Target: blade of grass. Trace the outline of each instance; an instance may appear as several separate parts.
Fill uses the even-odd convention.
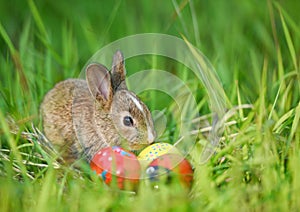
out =
[[[74,38],[73,30],[66,22],[62,27],[62,55],[63,67],[67,70],[73,71],[73,73],[71,75],[72,78],[75,74],[76,69],[75,68],[78,62],[78,56],[77,43],[75,39]]]
[[[277,56],[278,70],[279,78],[282,79],[283,79],[284,75],[283,63],[282,58],[281,49],[279,43],[278,37],[277,35],[276,26],[275,17],[271,0],[268,0],[268,6],[269,10],[270,18],[272,29],[273,37],[275,44]],[[286,85],[285,86],[285,81],[282,81],[283,84],[282,85],[283,90],[285,89]]]
[[[16,142],[13,138],[8,125],[6,122],[6,120],[1,110],[0,111],[0,124],[2,127],[2,129],[6,138],[7,138],[8,143],[11,149],[13,154],[16,158],[17,163],[20,168],[21,174],[22,172],[22,177],[24,178],[25,182],[28,182],[29,179],[28,179],[26,166],[23,164],[22,157],[20,153],[16,144]]]
[[[190,8],[193,24],[194,38],[195,36],[196,46],[199,47],[200,47],[200,42],[199,29],[198,25],[197,16],[193,0],[190,0],[189,2]]]
[[[187,0],[182,2],[183,3],[179,6],[176,1],[177,0],[172,0],[173,5],[176,13],[176,15],[179,19],[181,23],[181,25],[183,29],[185,35],[188,35],[189,34],[184,20],[183,19],[181,12],[184,7],[185,7],[187,2],[188,2]]]
[[[47,42],[49,39],[48,34],[46,30],[46,28],[39,13],[37,8],[33,0],[29,0],[27,1],[29,6],[34,19],[36,24],[37,24],[37,26],[42,36],[46,38]]]
[[[299,103],[295,109],[295,114],[294,119],[292,125],[291,131],[289,136],[289,140],[292,140],[295,135],[296,131],[300,132],[299,131],[300,126],[299,128],[300,112],[300,100]]]
[[[299,38],[300,36],[300,29],[299,24],[296,23],[291,17],[283,8],[278,2],[275,1],[273,2],[275,6],[276,6],[278,11],[284,15],[285,19],[296,33]]]
[[[3,38],[8,47],[14,62],[16,68],[20,77],[20,83],[24,91],[28,91],[29,87],[28,88],[28,83],[26,77],[23,67],[20,57],[19,53],[15,48],[11,40],[1,23],[0,21],[0,34]]]
[[[176,20],[178,16],[177,12],[176,8],[172,15],[170,19],[169,23],[166,27],[163,32],[165,33],[169,30]],[[189,2],[189,0],[184,0],[180,3],[179,8],[179,10],[183,10]],[[174,4],[173,5],[174,7]]]
[[[275,124],[273,128],[273,131],[277,133],[279,133],[283,130],[284,124],[285,120],[286,121],[294,114],[295,110],[296,109],[292,109],[290,110],[283,115],[281,117]]]
[[[282,82],[279,87],[277,93],[273,104],[272,105],[271,111],[270,112],[268,118],[270,120],[272,116],[274,110],[279,97],[279,95],[281,91],[281,89],[283,85],[284,80],[282,80]]]
[[[38,36],[38,37],[47,48],[52,54],[55,59],[61,64],[64,64],[62,59],[61,59],[59,55],[54,49],[51,44],[49,35],[48,35],[47,31],[37,7],[33,0],[28,0],[28,4],[32,15],[33,15],[34,20],[38,28],[40,33]]]
[[[290,104],[291,98],[291,92],[293,88],[294,82],[293,78],[287,85],[282,95],[281,100],[281,108],[285,108],[283,109],[288,110],[291,106],[291,102]]]
[[[239,84],[237,80],[236,79],[235,85],[236,83],[236,89],[238,104],[239,106],[242,105],[241,94],[240,93]],[[240,108],[239,111],[239,115],[241,119],[244,119],[244,114],[242,108]]]
[[[122,0],[119,0],[114,6],[114,7],[111,13],[110,14],[108,21],[104,29],[102,36],[102,43],[101,41],[100,46],[103,46],[108,33],[111,28],[112,25],[117,15],[119,8],[121,4]]]
[[[57,184],[52,182],[54,182],[54,170],[49,168],[43,181],[43,183],[41,189],[38,196],[37,195],[38,199],[36,207],[38,209],[35,211],[44,211],[44,209],[48,208],[49,210],[49,207],[53,207],[53,204],[52,206],[49,204],[50,198],[51,200],[51,195],[53,195],[54,189],[55,189]]]
[[[290,53],[290,55],[291,55],[295,70],[298,70],[297,63],[296,54],[292,39],[288,28],[286,24],[282,14],[280,9],[279,11],[281,20],[285,36],[286,40]]]
[[[265,57],[262,69],[262,73],[260,87],[260,92],[259,99],[257,103],[259,104],[258,107],[259,112],[257,127],[259,131],[262,129],[264,121],[266,114],[266,100],[267,82],[267,75],[268,65],[268,61]],[[260,135],[259,133],[258,136]]]

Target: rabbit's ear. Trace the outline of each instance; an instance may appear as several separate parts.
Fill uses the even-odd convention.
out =
[[[111,103],[113,96],[110,73],[108,71],[103,65],[94,63],[89,65],[88,65],[86,69],[86,78],[88,85],[90,91],[94,98],[104,103],[104,105],[108,105]]]
[[[122,52],[118,50],[114,55],[113,57],[112,70],[111,69],[112,84],[114,92],[118,90],[127,90],[126,82],[125,80],[126,76],[126,72],[124,58]]]

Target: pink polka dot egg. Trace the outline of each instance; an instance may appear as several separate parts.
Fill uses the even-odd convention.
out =
[[[125,190],[136,190],[138,185],[141,172],[141,167],[139,162],[136,156],[131,152],[123,149],[120,147],[115,146],[111,147],[107,147],[102,149],[97,152],[91,161],[90,164],[91,169],[97,173],[107,185],[112,186],[116,186],[120,189]]]

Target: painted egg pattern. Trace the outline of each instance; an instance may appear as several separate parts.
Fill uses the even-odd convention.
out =
[[[156,182],[161,181],[166,183],[170,183],[172,179],[172,176],[178,177],[180,181],[183,185],[190,188],[193,180],[193,171],[192,167],[188,161],[182,156],[178,154],[165,154],[160,156],[151,162],[148,166],[145,171],[146,172],[146,176],[151,180],[149,181]]]
[[[102,179],[106,184],[111,185],[113,181],[121,189],[127,189],[131,190],[131,187],[135,187],[137,183],[138,184],[141,172],[141,167],[139,162],[134,154],[119,147],[116,146],[112,147],[107,147],[102,149],[98,152],[96,154],[91,161],[90,164],[91,169],[95,171]]]
[[[150,162],[162,155],[165,154],[169,153],[180,154],[180,153],[173,145],[166,143],[156,143],[151,145],[146,148],[139,154],[138,158],[140,161],[143,160]]]

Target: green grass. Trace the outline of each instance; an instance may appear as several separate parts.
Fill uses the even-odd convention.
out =
[[[299,14],[300,4],[295,1],[194,1],[123,1],[119,0],[103,2],[87,1],[27,1],[0,1],[0,127],[0,211],[183,211],[297,211],[300,206],[300,173],[299,169],[300,153],[300,129],[299,125],[300,109],[300,82],[299,60],[300,39]],[[236,113],[229,119],[222,140],[216,152],[207,163],[200,165],[199,159],[205,137],[200,135],[192,152],[188,157],[195,168],[194,183],[191,191],[183,191],[177,182],[170,185],[160,185],[160,191],[153,190],[147,183],[142,182],[138,194],[107,189],[89,169],[87,165],[83,163],[80,170],[55,163],[39,144],[35,128],[42,130],[38,110],[44,94],[57,82],[70,77],[77,77],[87,60],[99,49],[111,42],[126,36],[146,32],[165,33],[179,37],[183,36],[205,54],[216,69],[232,107],[237,106]],[[210,113],[207,92],[202,84],[186,71],[185,67],[175,61],[157,56],[146,56],[141,59],[130,59],[127,63],[128,76],[136,70],[150,67],[169,71],[186,82],[195,94],[200,113],[204,116]],[[153,92],[140,95],[151,109],[165,109],[169,121],[163,139],[171,144],[178,130],[171,118],[174,106],[159,93]],[[242,104],[253,104],[253,109],[242,109]]]

